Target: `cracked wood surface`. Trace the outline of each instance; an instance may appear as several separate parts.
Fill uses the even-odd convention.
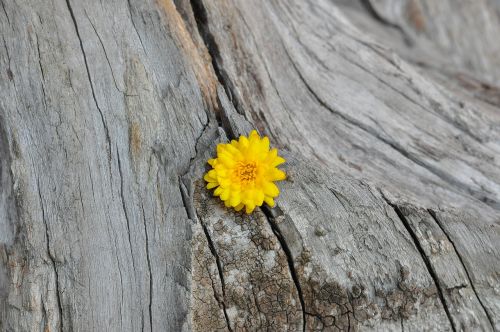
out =
[[[239,331],[248,330],[299,331],[402,330],[500,331],[500,69],[497,38],[500,28],[499,1],[353,0],[318,1],[174,0],[52,1],[0,0],[0,331],[155,331]],[[281,184],[277,208],[261,208],[250,216],[225,209],[204,187],[201,178],[217,144],[254,129],[266,134],[285,156],[288,179]]]

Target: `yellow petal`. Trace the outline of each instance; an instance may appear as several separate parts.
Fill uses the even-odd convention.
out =
[[[251,189],[246,189],[242,194],[242,201],[245,201],[245,205],[246,204],[247,204],[246,202],[250,202],[254,200],[254,197],[255,193],[254,189],[250,188]]]
[[[249,135],[249,137],[250,141],[254,141],[260,138],[260,136],[257,132],[256,130],[252,130]]]
[[[274,167],[275,167],[285,162],[286,160],[284,158],[277,156],[274,160],[271,165]]]
[[[213,167],[213,169],[217,172],[221,171],[226,169],[226,167],[222,164],[219,162],[217,162]]]
[[[262,190],[256,190],[254,194],[254,199],[256,207],[257,206],[261,206],[263,203],[264,198],[265,196]]]
[[[246,157],[251,160],[259,159],[258,158],[259,153],[258,151],[259,147],[258,144],[250,144],[246,152]]]
[[[229,178],[219,177],[217,178],[219,179],[217,179],[219,183],[222,187],[230,187],[231,185],[231,180]]]
[[[274,207],[275,203],[273,198],[269,196],[265,196],[264,200],[270,207]]]
[[[221,192],[220,198],[224,201],[225,201],[229,198],[230,192],[230,190],[228,189],[223,189],[222,194]]]
[[[249,145],[249,140],[244,136],[240,136],[239,141],[239,143],[240,147],[241,147],[246,149]]]
[[[222,153],[224,150],[225,152],[225,144],[221,143],[219,144],[218,144],[216,148],[217,154]]]
[[[273,181],[286,179],[286,173],[276,167],[285,162],[285,158],[279,157],[277,149],[270,150],[269,137],[261,136],[256,130],[252,130],[247,136],[243,135],[237,140],[233,140],[229,143],[221,143],[217,145],[217,158],[209,159],[208,162],[213,168],[204,175],[207,189],[214,189],[214,195],[219,196],[227,207],[232,207],[238,211],[245,207],[246,213],[252,213],[256,206],[261,206],[265,201],[269,206],[274,206],[274,197],[279,196],[279,189]]]
[[[261,147],[262,151],[267,152],[269,149],[270,141],[269,143],[269,139],[266,135],[261,141]]]
[[[255,208],[255,205],[253,204],[247,204],[246,207],[246,212],[247,214],[251,214]]]
[[[275,168],[270,171],[270,173],[269,180],[274,181],[278,181],[286,179],[286,173],[283,171],[276,168]]]
[[[234,167],[236,163],[236,162],[232,156],[233,155],[231,155],[227,153],[224,153],[219,155],[218,159],[221,163],[230,168]]]
[[[238,206],[241,202],[241,201],[239,193],[233,193],[229,201],[231,206],[234,207]]]
[[[207,182],[213,182],[216,180],[212,177],[211,177],[208,173],[204,175],[204,180]]]
[[[230,189],[234,192],[238,192],[238,194],[241,190],[241,184],[238,182],[233,182],[230,187]]]
[[[270,162],[274,160],[277,157],[278,153],[277,149],[276,148],[272,148],[274,149],[271,149],[267,155],[266,160],[266,161]]]
[[[207,189],[211,189],[217,187],[219,184],[215,182],[209,182],[206,187]]]
[[[231,154],[234,157],[238,157],[236,156],[241,155],[241,153],[235,146],[231,145],[227,145],[226,148],[227,152]]]
[[[228,150],[230,145],[231,144],[219,144],[217,148],[217,153],[218,157],[221,153],[225,153],[230,155],[232,153]]]
[[[279,190],[277,186],[273,183],[272,182],[268,182],[263,185],[264,193],[268,196],[275,197],[279,195]]]

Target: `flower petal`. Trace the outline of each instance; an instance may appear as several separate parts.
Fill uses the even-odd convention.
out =
[[[219,184],[215,182],[209,182],[206,187],[207,189],[211,189],[217,187]]]
[[[239,193],[233,193],[230,198],[230,204],[232,207],[236,207],[237,206],[241,203],[241,199]]]
[[[225,166],[229,168],[233,168],[235,166],[236,162],[231,154],[227,153],[220,153],[218,157],[218,161],[219,161]]]
[[[269,137],[261,136],[256,130],[252,130],[248,136],[241,135],[238,140],[232,140],[228,143],[221,143],[217,145],[217,158],[210,159],[206,162],[213,167],[203,176],[207,189],[214,189],[213,194],[220,197],[226,207],[233,207],[237,212],[245,208],[245,213],[252,213],[257,206],[261,206],[264,202],[273,207],[275,203],[273,198],[279,196],[279,189],[274,182],[285,179],[287,174],[276,167],[286,161],[279,156],[276,148],[270,149]]]
[[[275,168],[270,171],[269,180],[272,181],[278,181],[286,179],[286,173],[279,169]]]
[[[221,188],[220,186],[216,188],[214,192],[214,196],[217,196],[221,195],[222,191],[223,193],[223,188]]]
[[[249,139],[250,141],[254,141],[260,138],[260,136],[257,132],[256,130],[252,130],[249,135]]]
[[[273,183],[272,182],[268,182],[263,185],[264,193],[268,196],[275,197],[279,195],[279,190],[277,186]]]
[[[228,189],[223,189],[222,194],[221,192],[220,198],[224,201],[225,201],[229,198],[230,192],[230,190]]]
[[[216,180],[207,173],[207,174],[204,175],[204,180],[208,182],[215,182]]]
[[[263,202],[265,196],[263,191],[261,190],[256,190],[254,194],[254,201],[256,206],[262,206]]]
[[[260,146],[262,151],[265,152],[269,151],[269,146],[270,144],[269,139],[266,135],[261,141]]]
[[[248,148],[249,144],[249,140],[244,136],[240,136],[239,141],[240,148],[244,148],[244,149]]]
[[[253,204],[247,204],[246,207],[246,212],[247,214],[251,214],[255,208],[255,204],[251,203]]]
[[[272,165],[274,167],[275,167],[287,161],[283,158],[278,156],[273,160]]]
[[[275,203],[273,198],[269,196],[265,196],[264,200],[267,204],[268,205],[271,207],[274,207]]]

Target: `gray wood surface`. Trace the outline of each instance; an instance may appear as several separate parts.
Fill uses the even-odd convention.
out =
[[[500,2],[492,0],[429,1],[423,0],[248,1],[244,0],[51,0],[0,0],[0,331],[352,331],[500,331],[500,43]],[[217,144],[255,129],[267,135],[288,161],[283,168],[288,173],[275,208],[262,207],[249,216],[228,210],[204,188],[202,176]]]

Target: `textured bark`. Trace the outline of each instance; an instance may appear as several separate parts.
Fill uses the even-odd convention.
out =
[[[210,331],[461,330],[500,331],[500,45],[500,7],[498,1],[359,0],[349,1],[146,0],[78,1],[0,0],[0,331]],[[202,176],[217,144],[255,129],[269,136],[286,158],[287,179],[280,184],[281,193],[275,208],[263,207],[250,216],[228,210],[204,188]]]

